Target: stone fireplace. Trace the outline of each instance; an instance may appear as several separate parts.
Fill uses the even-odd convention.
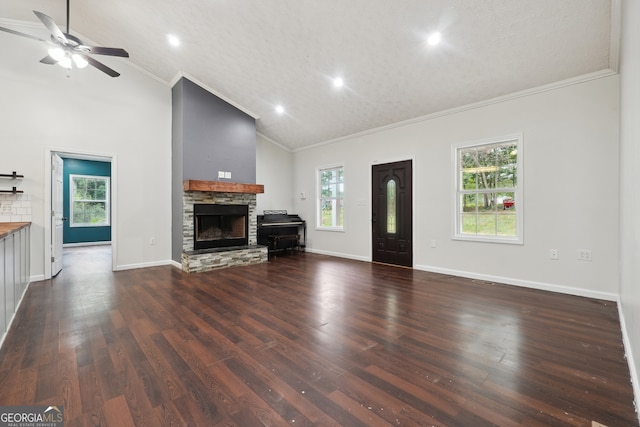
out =
[[[230,104],[188,78],[182,77],[173,86],[171,92],[172,113],[171,122],[171,199],[172,203],[171,222],[171,259],[187,272],[195,272],[266,261],[267,248],[257,246],[256,194],[264,193],[264,186],[256,184],[256,117]],[[245,221],[245,234],[240,241],[221,242],[222,236],[229,233],[238,234],[242,228],[240,218],[233,219],[232,224],[215,216],[204,219],[205,224],[194,222],[194,204],[223,205],[246,205],[248,210]],[[196,225],[204,226],[203,235],[196,235]],[[229,239],[241,238],[234,236]]]
[[[212,181],[191,181],[184,181],[183,204],[183,237],[182,270],[189,273],[206,271],[234,266],[267,262],[267,247],[257,245],[257,229],[256,194],[263,192],[263,185],[242,184]]]

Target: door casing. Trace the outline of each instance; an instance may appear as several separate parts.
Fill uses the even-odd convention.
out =
[[[112,270],[116,272],[117,268],[116,262],[118,249],[117,239],[117,156],[109,153],[104,153],[64,149],[50,148],[45,148],[44,168],[45,172],[44,181],[45,188],[44,195],[44,218],[43,222],[44,226],[44,269],[43,280],[52,278],[52,263],[50,262],[52,254],[52,232],[51,225],[52,199],[51,195],[52,187],[52,170],[51,166],[53,154],[57,154],[63,157],[67,157],[108,162],[111,162],[112,171],[111,182],[111,212],[112,234],[111,244],[112,250]]]
[[[404,158],[399,160],[375,162],[371,164],[371,222],[371,254],[373,262],[379,262],[408,267],[413,267],[413,259],[414,235],[413,230],[414,206],[413,202],[414,158]],[[380,214],[386,212],[386,208],[375,212],[381,202],[376,203],[377,193],[379,185],[376,169],[388,169],[393,170],[393,168],[408,168],[409,172],[405,171],[406,177],[405,202],[404,211],[406,223],[403,230],[394,236],[383,231],[384,217]],[[408,246],[404,249],[401,245]]]

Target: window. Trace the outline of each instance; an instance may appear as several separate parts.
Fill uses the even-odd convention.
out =
[[[319,191],[318,216],[318,229],[343,230],[344,210],[344,171],[342,166],[335,166],[337,167],[326,168],[318,170]]]
[[[387,233],[392,234],[396,234],[396,182],[393,178],[388,181],[387,186]]]
[[[505,137],[454,146],[455,170],[455,222],[454,239],[460,239],[522,244],[522,140],[522,135],[511,135]]]
[[[82,175],[70,175],[70,227],[105,226],[110,226],[109,187],[109,177],[90,176]]]

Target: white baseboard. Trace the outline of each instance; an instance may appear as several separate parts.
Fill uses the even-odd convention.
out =
[[[115,267],[114,271],[122,271],[126,270],[142,268],[153,267],[157,266],[172,265],[173,261],[171,260],[165,260],[161,261],[157,261],[145,263],[128,264],[124,265],[119,265]]]
[[[29,283],[41,281],[45,280],[45,276],[42,274],[40,275],[30,276]]]
[[[95,242],[87,242],[71,243],[63,244],[64,249],[65,248],[70,247],[79,247],[92,246],[107,245],[111,245],[112,241],[97,241]]]
[[[639,423],[640,421],[640,414],[639,410],[640,400],[640,383],[639,374],[637,371],[631,343],[629,337],[621,302],[619,297],[617,301],[618,311],[622,332],[623,344],[625,351],[625,355],[628,363],[634,395],[634,403]]]
[[[172,260],[171,259],[170,264],[179,269],[182,270],[182,264],[174,260]]]
[[[618,295],[614,293],[603,292],[546,283],[530,281],[499,276],[489,275],[471,272],[437,267],[425,265],[416,265],[412,268],[419,270],[480,280],[489,281],[530,288],[572,295],[612,301],[617,301]],[[321,250],[310,248],[305,248],[307,252],[356,260],[360,261],[371,262],[371,258],[367,257]]]
[[[585,297],[605,300],[610,301],[617,301],[618,294],[590,290],[546,283],[511,278],[470,272],[436,267],[424,265],[416,265],[414,269],[425,271],[468,278],[512,285],[529,288]]]
[[[368,257],[354,256],[355,255],[334,252],[330,251],[319,250],[307,247],[305,248],[305,252],[313,253],[316,254],[332,256],[360,261],[365,261],[369,262],[372,260]]]

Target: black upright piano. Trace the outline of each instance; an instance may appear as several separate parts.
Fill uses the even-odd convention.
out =
[[[278,250],[295,249],[299,251],[304,249],[306,245],[306,222],[299,215],[293,214],[288,214],[286,210],[265,210],[262,215],[257,215],[257,244],[268,246],[269,250],[269,256],[274,255]]]

